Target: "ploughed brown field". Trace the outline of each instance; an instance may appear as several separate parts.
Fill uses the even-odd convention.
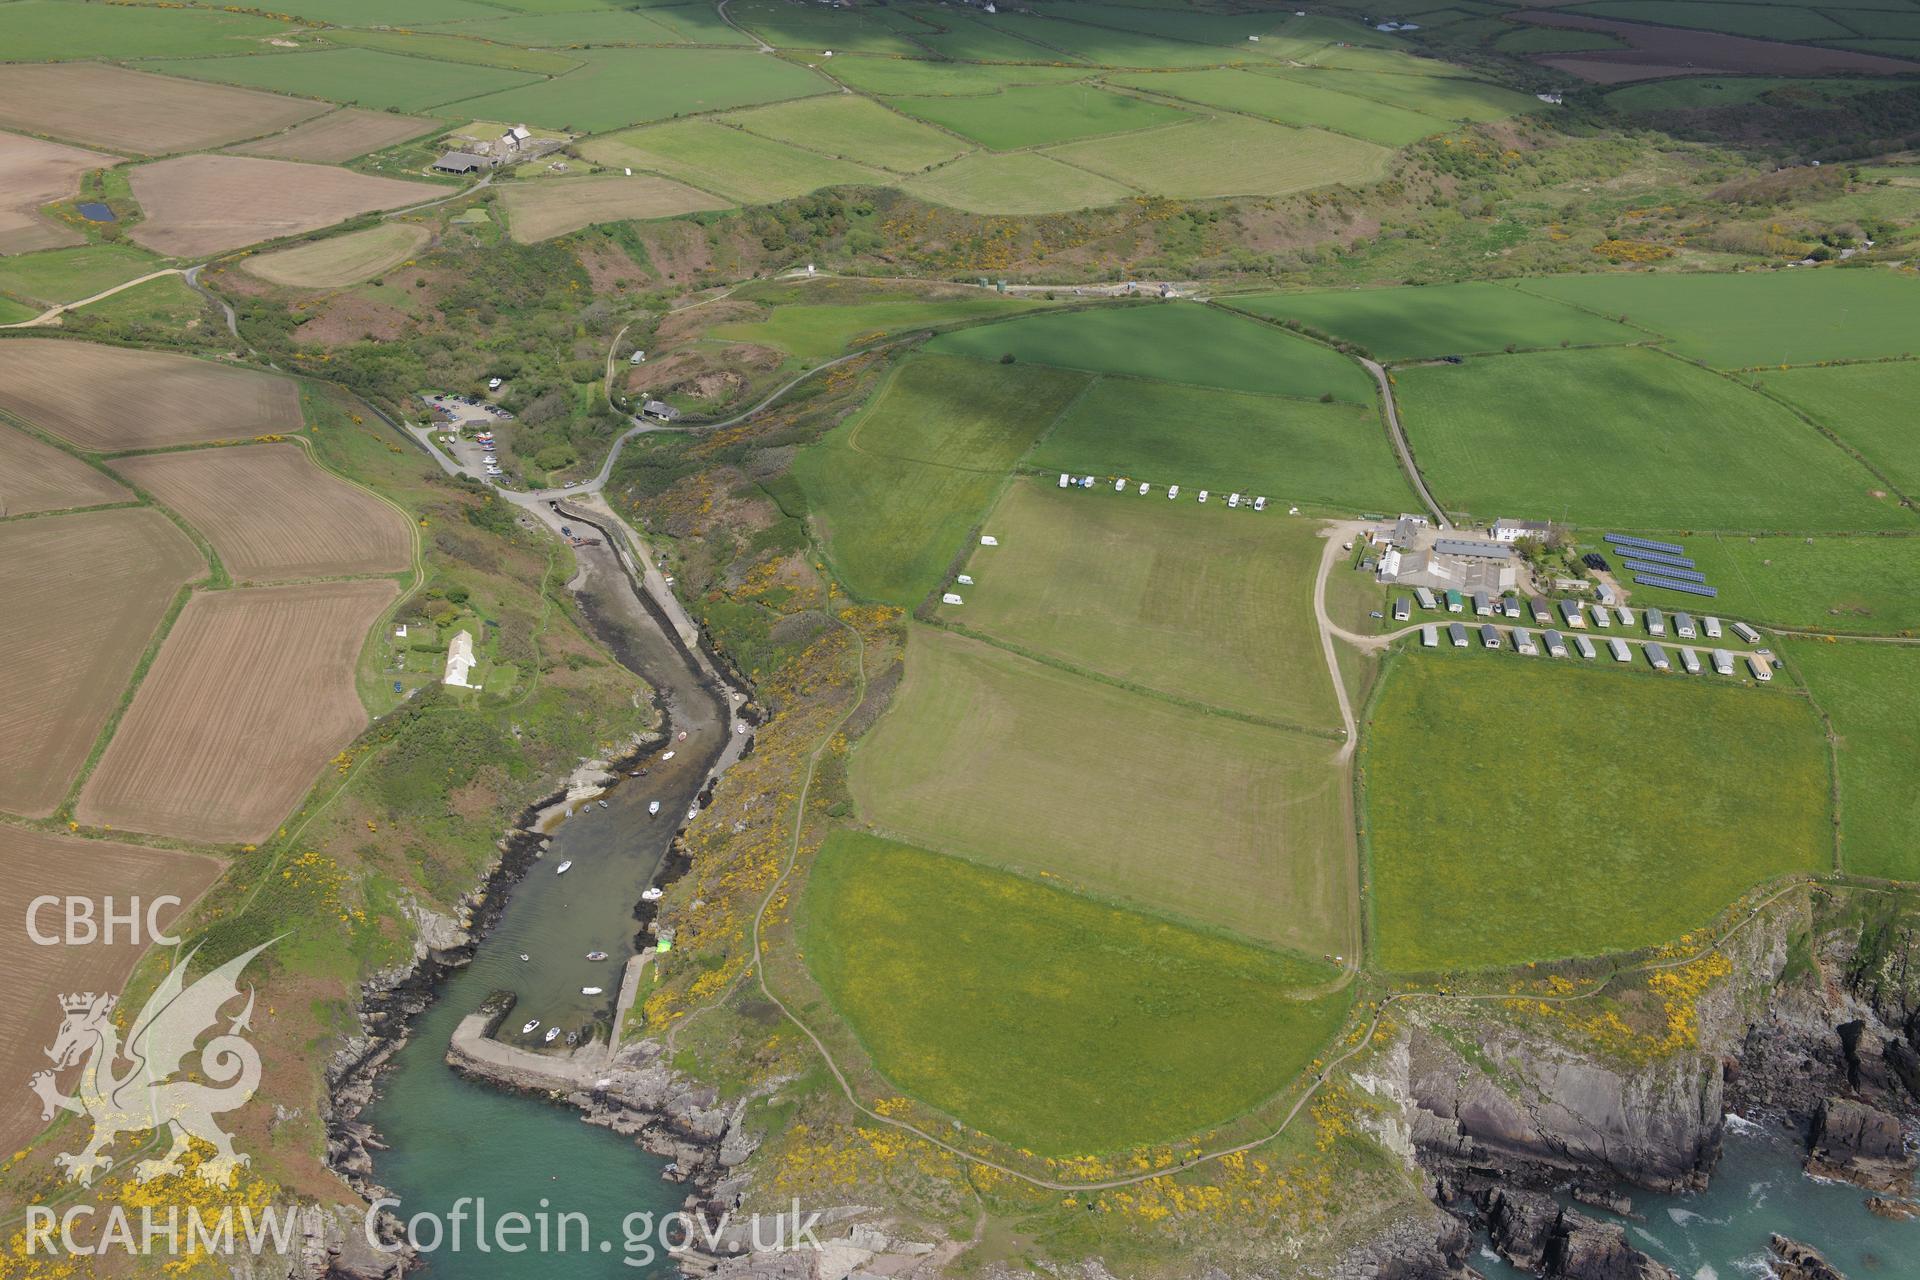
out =
[[[98,63],[0,64],[0,126],[143,155],[159,155],[216,146],[278,131],[330,109],[329,104],[251,90],[144,73]]]
[[[90,169],[108,167],[118,163],[120,157],[0,131],[0,253],[15,254],[83,243],[85,238],[76,230],[39,215],[39,207],[75,194],[81,174]]]
[[[107,504],[132,499],[132,493],[103,472],[27,434],[0,423],[0,450],[4,450],[5,465],[0,467],[0,517]]]
[[[259,841],[272,833],[303,796],[324,764],[366,726],[368,718],[355,690],[354,668],[369,628],[399,588],[389,579],[201,592],[187,603],[75,806],[79,822],[211,842]]]
[[[369,493],[322,469],[297,444],[263,444],[143,455],[117,460],[114,470],[181,515],[208,539],[231,575],[239,582],[402,571],[412,562],[411,528],[406,516]]]
[[[1630,48],[1541,57],[1535,60],[1600,84],[1716,71],[1797,76],[1852,73],[1859,74],[1904,75],[1920,71],[1920,63],[1852,50],[1833,49],[1705,31],[1621,21],[1578,13],[1530,10],[1512,16],[1535,25],[1608,33],[1626,42]]]
[[[35,338],[0,341],[0,408],[87,451],[106,452],[298,430],[302,422],[296,384],[284,377],[226,366],[189,357],[64,340]]]
[[[153,923],[164,932],[218,878],[223,864],[210,856],[71,837],[0,825],[0,906],[8,926],[0,936],[0,966],[7,975],[9,995],[0,1005],[0,1076],[9,1086],[0,1090],[0,1151],[15,1152],[45,1128],[40,1098],[26,1087],[30,1076],[50,1066],[44,1051],[52,1045],[63,1018],[61,997],[90,992],[119,992],[146,948],[145,921],[148,903],[170,894],[184,905],[159,909]],[[116,912],[130,911],[137,897],[142,920],[141,941],[130,941],[126,927],[117,925],[113,944],[38,946],[27,932],[29,904],[45,894],[61,899],[62,905],[37,909],[33,926],[44,936],[66,936],[64,901],[69,897],[92,900],[97,921],[111,895]],[[71,1151],[86,1139],[85,1125],[69,1126]],[[74,1077],[70,1070],[59,1078],[64,1092],[72,1092]]]
[[[338,168],[242,156],[201,154],[180,157],[134,168],[130,173],[131,190],[145,213],[145,220],[130,229],[129,236],[143,246],[163,254],[192,257],[319,229],[368,211],[406,206],[447,194],[443,188],[424,183],[369,176]]]
[[[728,207],[729,202],[664,178],[637,176],[542,180],[537,182],[513,184],[501,189],[511,237],[521,243],[533,243],[601,222],[669,217],[690,212]]]
[[[45,517],[0,523],[0,610],[16,621],[32,619],[32,625],[10,627],[5,661],[0,663],[0,808],[35,818],[52,814],[82,766],[103,724],[120,702],[128,681],[182,585],[204,574],[207,566],[192,541],[159,512],[144,507]]]
[[[342,108],[322,117],[302,123],[284,133],[227,148],[235,154],[322,163],[337,163],[388,147],[442,126],[439,121],[356,108]]]

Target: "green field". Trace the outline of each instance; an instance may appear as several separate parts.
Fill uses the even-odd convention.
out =
[[[1920,758],[1920,649],[1885,644],[1788,640],[1782,645],[1818,705],[1832,722],[1839,775],[1842,867],[1850,873],[1920,882],[1920,793],[1913,785],[1914,761]]]
[[[564,76],[464,101],[462,107],[479,118],[519,121],[576,132],[602,132],[679,115],[719,111],[803,97],[829,91],[831,85],[803,67],[748,51],[691,48],[600,48],[581,51],[582,67]]]
[[[862,303],[778,306],[767,319],[718,325],[711,332],[711,336],[774,346],[804,360],[815,361],[839,354],[858,341],[860,345],[884,335],[929,326],[1017,313],[1046,305],[1038,300],[983,293],[978,296],[942,299],[882,300]]]
[[[1034,654],[1172,697],[1325,731],[1337,731],[1341,723],[1312,615],[1312,585],[1324,544],[1314,523],[1269,511],[1254,515],[1213,503],[1207,505],[1098,488],[1059,490],[1052,480],[1029,478],[1015,482],[983,526],[1001,545],[976,548],[968,566],[976,585],[953,587],[967,603],[939,608],[941,618]]]
[[[987,21],[973,19],[962,12],[947,10],[938,14],[936,19],[949,23],[947,31],[918,35],[917,40],[929,49],[947,58],[1019,61],[1042,59],[1070,61],[1068,56],[989,25]]]
[[[1391,152],[1368,142],[1319,130],[1297,129],[1240,116],[1223,116],[1188,124],[1056,146],[1047,154],[1157,195],[1191,199],[1245,195],[1277,195],[1336,183],[1361,184],[1382,177]]]
[[[1316,71],[1262,71],[1269,75],[1285,75],[1324,90],[1359,97],[1431,116],[1443,121],[1496,121],[1539,109],[1541,104],[1529,95],[1488,83],[1445,74],[1407,75],[1399,69],[1384,71],[1345,69],[1324,65]],[[1457,70],[1444,64],[1430,64],[1446,71]]]
[[[1383,360],[1430,358],[1452,353],[1495,352],[1512,343],[1525,348],[1636,342],[1646,336],[1612,320],[1494,283],[1475,282],[1451,285],[1252,295],[1225,299],[1226,304],[1268,318],[1298,320],[1308,326],[1359,344]]]
[[[1211,107],[1261,116],[1285,124],[1328,129],[1388,146],[1402,146],[1448,127],[1441,119],[1363,98],[1316,87],[1312,71],[1285,77],[1227,68],[1117,76],[1114,83]]]
[[[1870,496],[1876,481],[1854,459],[1774,402],[1706,371],[1642,347],[1472,358],[1463,366],[1430,365],[1403,369],[1396,374],[1400,414],[1418,464],[1443,506],[1488,519],[1522,510],[1581,525],[1676,530],[1862,531],[1913,527],[1913,516],[1890,499]]]
[[[287,29],[289,24],[243,13],[72,3],[62,0],[13,0],[0,6],[0,56],[10,61],[172,57],[229,52],[251,52],[262,37]]]
[[[909,19],[895,16],[885,8],[866,8],[844,11],[802,7],[782,0],[735,0],[728,13],[738,23],[775,47],[796,49],[815,55],[827,50],[860,52],[906,56],[925,56],[927,50],[908,36],[907,31],[926,30]]]
[[[0,296],[0,324],[13,324],[30,319],[39,314],[42,309],[5,296]]]
[[[387,25],[397,17],[393,0],[276,0],[276,10],[296,16],[343,26]],[[497,16],[498,8],[473,0],[404,0],[404,20],[409,25],[423,25],[476,17]]]
[[[841,579],[860,597],[911,606],[939,584],[949,564],[964,552],[968,530],[986,515],[1011,466],[1087,384],[1081,375],[1041,368],[1008,368],[955,358],[919,357],[902,364],[867,408],[820,443],[799,453],[793,471]]]
[[[1137,194],[1130,188],[1035,152],[1000,154],[974,153],[898,185],[918,198],[968,212],[988,214],[1033,214],[1059,212],[1111,205]]]
[[[69,302],[92,295],[154,270],[159,260],[149,253],[129,246],[114,244],[93,244],[18,256],[0,257],[0,292],[49,305]]]
[[[1760,375],[1764,388],[1807,413],[1857,452],[1909,497],[1920,497],[1920,451],[1914,427],[1913,407],[1920,402],[1920,362],[1897,362],[1769,372]]]
[[[688,36],[654,17],[653,12],[604,9],[573,12],[502,17],[496,12],[487,17],[442,24],[437,30],[445,35],[480,39],[508,44],[554,48],[575,46],[652,45],[687,42]],[[747,44],[749,38],[719,23],[719,32],[701,34],[699,43]]]
[[[1920,629],[1920,536],[1902,535],[1847,537],[1708,535],[1686,538],[1687,553],[1720,593],[1712,602],[1657,588],[1633,586],[1633,602],[1742,618],[1787,627],[1887,633]]]
[[[881,831],[956,856],[1033,875],[1174,918],[1315,954],[1348,952],[1351,888],[1344,845],[1347,814],[1331,739],[1254,724],[1127,691],[951,633],[918,627],[910,640],[906,676],[888,713],[852,756],[849,778],[860,813]]]
[[[238,57],[164,61],[147,64],[143,69],[327,100],[370,108],[415,112],[455,100],[534,83],[539,78],[530,73],[433,60],[366,49],[348,48],[310,52],[254,54]]]
[[[383,30],[336,29],[329,31],[327,39],[332,43],[415,57],[550,75],[563,73],[579,66],[579,58],[542,49],[526,49],[449,33],[406,33]]]
[[[1707,274],[1628,274],[1568,276],[1526,281],[1522,288],[1610,315],[1626,315],[1634,324],[1666,335],[1675,351],[1722,369],[1920,353],[1920,281],[1884,269],[1835,269]]]
[[[1036,448],[1028,462],[1039,469],[1131,477],[1158,485],[1181,483],[1184,497],[1205,488],[1267,495],[1282,513],[1293,504],[1349,511],[1398,510],[1414,502],[1376,411],[1368,407],[1203,389],[1142,379],[1102,376]]]
[[[1362,368],[1330,349],[1205,305],[1178,302],[1104,307],[1091,310],[1035,316],[941,335],[928,349],[996,361],[1009,352],[1019,361],[1236,390],[1316,398],[1327,393],[1347,403],[1371,404],[1375,395],[1372,380]]]
[[[1853,32],[1814,9],[1797,5],[1762,3],[1744,4],[1710,0],[1602,0],[1573,8],[1571,12],[1635,22],[1649,22],[1773,40],[1800,41],[1846,38]]]
[[[966,149],[963,144],[930,127],[915,123],[865,97],[841,94],[802,99],[729,116],[728,121],[761,136],[828,155],[900,173],[913,173],[958,156]]]
[[[1051,1156],[1103,1153],[1180,1137],[1231,1119],[1291,1083],[1339,1028],[1350,1000],[1344,993],[1304,1000],[1301,993],[1334,977],[1331,968],[1189,929],[895,842],[841,831],[831,836],[812,870],[803,907],[803,943],[809,967],[882,1072],[901,1089],[1013,1146]]]
[[[1396,972],[1481,968],[1631,949],[1667,942],[1710,921],[1747,887],[1786,872],[1822,872],[1832,865],[1828,770],[1819,720],[1807,702],[1786,692],[1513,658],[1412,653],[1395,659],[1363,733],[1366,835],[1377,963]]]
[[[997,94],[972,96],[899,97],[891,99],[889,105],[995,150],[1012,150],[1177,123],[1191,118],[1188,113],[1139,98],[1118,94],[1085,83],[1010,87]]]
[[[1051,51],[1054,58],[1077,58],[1103,65],[1124,68],[1190,67],[1216,65],[1232,57],[1260,58],[1260,54],[1235,50],[1230,54],[1219,47],[1162,38],[1149,34],[1030,14],[1001,12],[992,19],[995,28],[1043,46],[1042,59]]]
[[[1040,65],[993,65],[966,63],[942,63],[885,58],[835,58],[832,72],[836,78],[857,90],[882,96],[992,95],[1011,85],[1055,84],[1085,79],[1094,74],[1089,68]]]
[[[1565,53],[1624,48],[1625,44],[1619,38],[1606,33],[1530,26],[1512,30],[1497,38],[1494,43],[1499,50],[1512,54]]]
[[[889,182],[888,174],[775,142],[716,121],[700,119],[676,121],[595,139],[581,145],[582,154],[598,163],[655,172],[745,204],[771,203],[832,185],[875,185]]]
[[[1681,110],[1745,105],[1780,89],[1791,89],[1796,97],[1840,98],[1899,87],[1902,81],[1866,79],[1797,79],[1749,76],[1745,77],[1682,77],[1629,85],[1606,94],[1606,104],[1614,110],[1629,112]]]

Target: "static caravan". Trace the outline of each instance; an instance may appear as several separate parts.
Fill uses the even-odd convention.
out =
[[[1692,675],[1700,674],[1702,668],[1697,653],[1691,648],[1683,647],[1679,650],[1682,666],[1686,673]]]
[[[1552,615],[1547,601],[1539,597],[1531,597],[1528,602],[1531,615],[1536,623],[1544,625],[1550,622]]]
[[[1733,630],[1738,637],[1749,644],[1757,644],[1761,638],[1759,632],[1744,622],[1735,622],[1731,624]]]
[[[1615,605],[1617,598],[1617,593],[1611,585],[1604,581],[1599,581],[1596,586],[1596,596],[1601,603],[1607,605]]]
[[[1658,671],[1669,671],[1672,666],[1663,647],[1656,643],[1650,643],[1645,646],[1646,655],[1651,666]]]
[[[1425,586],[1416,586],[1415,591],[1415,597],[1421,608],[1428,610],[1436,608],[1437,602],[1433,592]]]
[[[1567,648],[1562,634],[1558,630],[1549,629],[1544,632],[1543,639],[1550,657],[1563,658],[1567,656]]]
[[[1561,600],[1558,606],[1565,624],[1572,629],[1580,629],[1585,628],[1587,624],[1582,606],[1579,601]]]
[[[1664,613],[1656,607],[1649,607],[1645,612],[1646,626],[1649,635],[1658,637],[1666,635],[1666,627]]]
[[[1614,661],[1623,663],[1631,661],[1631,649],[1624,641],[1616,637],[1608,640],[1609,649]]]
[[[1448,629],[1450,641],[1454,647],[1467,647],[1469,643],[1468,635],[1464,625],[1457,623],[1450,623]]]
[[[1574,644],[1581,657],[1588,660],[1593,660],[1596,655],[1594,648],[1590,640],[1585,635],[1574,635],[1573,640]]]
[[[1447,611],[1451,613],[1459,613],[1463,611],[1465,602],[1460,592],[1456,590],[1450,589],[1445,592],[1444,596]]]
[[[1071,487],[1072,482],[1070,476],[1066,473],[1061,473],[1058,482],[1058,488],[1065,489]]]
[[[1507,596],[1502,599],[1501,608],[1503,615],[1510,620],[1518,620],[1521,615],[1520,603],[1517,597]]]
[[[1716,673],[1726,677],[1734,674],[1734,658],[1730,651],[1723,648],[1715,648],[1712,652],[1711,657]]]
[[[1407,597],[1401,596],[1395,598],[1392,608],[1393,619],[1397,622],[1404,622],[1410,618],[1411,606]]]
[[[1482,624],[1479,629],[1480,638],[1484,648],[1491,650],[1499,649],[1503,643],[1498,630],[1490,624]]]
[[[1707,638],[1720,639],[1723,633],[1720,620],[1713,616],[1708,616],[1703,619],[1703,633]]]
[[[1637,620],[1633,611],[1629,606],[1621,605],[1616,608],[1619,620],[1624,627],[1631,629],[1637,625]]]
[[[1535,640],[1531,632],[1523,628],[1514,628],[1512,634],[1515,648],[1518,653],[1529,656],[1537,656],[1539,651]]]
[[[1420,629],[1421,642],[1424,647],[1431,648],[1438,646],[1438,635],[1437,626],[1433,624],[1425,624]]]
[[[1492,616],[1494,612],[1492,600],[1486,592],[1476,592],[1472,594],[1473,611],[1478,616]]]
[[[963,598],[955,593],[949,592],[942,595],[943,603],[950,605],[958,605],[963,604]]]
[[[1757,654],[1748,655],[1747,662],[1754,679],[1760,682],[1769,682],[1772,678],[1771,665],[1766,658]]]
[[[1678,612],[1673,617],[1676,638],[1687,639],[1696,638],[1698,634],[1694,620],[1688,613]]]
[[[1611,628],[1613,619],[1611,611],[1605,606],[1597,604],[1591,608],[1591,618],[1599,628]]]

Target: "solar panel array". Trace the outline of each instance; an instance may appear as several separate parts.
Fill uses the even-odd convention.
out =
[[[1702,583],[1706,581],[1704,574],[1689,568],[1682,568],[1642,561],[1636,558],[1623,558],[1622,563],[1631,571],[1647,573],[1683,581]]]
[[[1684,556],[1685,548],[1680,545],[1647,540],[1609,533],[1604,535],[1606,541],[1620,547],[1635,547],[1658,552]]]
[[[1690,569],[1696,567],[1694,560],[1684,555],[1664,552],[1635,547],[1637,548],[1621,548],[1619,552],[1624,558],[1629,556],[1643,560]]]
[[[1717,598],[1717,588],[1699,583],[1686,582],[1662,575],[1643,573],[1636,573],[1633,578],[1636,585],[1650,586],[1708,598]]]

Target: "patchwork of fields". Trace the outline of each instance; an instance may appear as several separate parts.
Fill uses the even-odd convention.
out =
[[[287,378],[176,355],[35,337],[0,342],[0,408],[85,450],[105,452],[234,438],[298,429],[302,421],[296,385]]]

